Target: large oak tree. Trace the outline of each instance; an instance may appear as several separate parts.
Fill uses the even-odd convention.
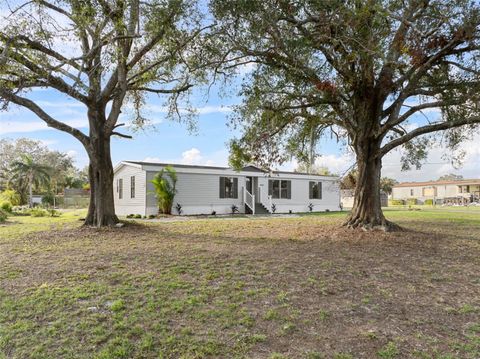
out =
[[[280,162],[290,155],[308,154],[310,146],[314,146],[322,135],[333,133],[355,152],[358,173],[354,207],[346,224],[351,227],[392,229],[397,227],[386,220],[380,207],[380,185],[382,158],[393,149],[402,148],[404,164],[417,164],[428,152],[427,134],[443,131],[445,143],[454,147],[473,131],[480,120],[480,8],[478,2],[467,0],[321,0],[212,0],[211,8],[219,24],[219,42],[224,48],[217,54],[226,64],[224,70],[240,65],[255,64],[253,71],[243,86],[244,103],[239,108],[236,124],[243,128],[242,137],[232,143],[232,163],[237,166],[250,160],[262,163]],[[412,123],[412,117],[430,109],[440,110],[438,116],[429,116]]]
[[[0,26],[0,99],[5,110],[11,103],[23,107],[31,111],[51,127],[70,134],[83,144],[90,160],[89,171],[91,198],[86,224],[99,226],[112,225],[118,222],[114,209],[113,172],[110,143],[112,136],[131,137],[118,131],[120,115],[127,101],[133,105],[133,124],[141,126],[146,122],[141,112],[147,94],[158,94],[166,97],[166,105],[172,115],[179,114],[178,103],[180,97],[189,91],[195,79],[199,56],[193,57],[198,47],[195,41],[205,28],[195,2],[187,0],[73,0],[59,1],[36,0],[15,2],[15,7],[8,7],[8,2],[3,4],[2,13],[4,17]],[[88,132],[86,133],[51,115],[40,102],[32,100],[29,91],[37,88],[49,88],[83,105],[88,119]]]

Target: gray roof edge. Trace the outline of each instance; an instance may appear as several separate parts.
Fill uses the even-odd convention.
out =
[[[164,167],[168,166],[180,168],[194,168],[201,169],[224,170],[234,170],[233,168],[229,167],[212,166],[200,165],[191,165],[183,164],[167,163],[153,162],[135,161],[127,160],[121,162],[128,163],[145,166],[155,166]],[[310,176],[318,177],[337,178],[339,176],[329,175],[309,174],[309,173],[289,171],[271,171],[272,174],[299,175]],[[255,172],[268,173],[268,171],[265,171],[255,166],[249,165],[236,172]]]

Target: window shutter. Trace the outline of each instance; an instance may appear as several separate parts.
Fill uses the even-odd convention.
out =
[[[233,198],[237,199],[238,197],[238,178],[233,178]]]
[[[221,198],[225,198],[225,177],[220,177],[220,192],[219,197]]]
[[[286,181],[287,183],[287,199],[291,199],[291,181]]]
[[[318,192],[319,196],[318,199],[322,199],[323,194],[322,191],[322,182],[318,182]]]
[[[271,196],[272,196],[273,192],[272,194],[273,190],[273,182],[274,181],[270,180],[268,182],[268,195]]]
[[[315,182],[309,182],[309,199],[313,199],[313,188],[315,184]]]

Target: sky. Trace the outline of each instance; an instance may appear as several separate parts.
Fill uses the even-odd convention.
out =
[[[141,160],[161,162],[219,166],[228,166],[228,141],[238,134],[228,126],[229,117],[232,113],[232,105],[239,104],[242,100],[235,95],[227,96],[219,96],[218,89],[213,88],[208,95],[195,93],[192,97],[198,113],[196,133],[191,133],[185,124],[174,122],[167,119],[162,100],[156,97],[150,97],[145,108],[147,116],[155,126],[143,131],[126,131],[134,136],[133,140],[114,137],[112,141],[112,160],[115,165],[123,160]],[[74,160],[77,167],[82,168],[88,164],[88,158],[81,144],[70,135],[47,127],[45,123],[27,110],[12,105],[8,110],[0,113],[0,137],[14,139],[24,137],[40,140],[50,148],[68,153]],[[445,150],[439,147],[431,148],[429,157],[420,170],[401,171],[400,160],[401,155],[399,151],[393,151],[384,158],[382,175],[402,181],[419,181],[436,179],[442,175],[450,173],[460,174],[467,178],[480,178],[480,135],[463,145],[466,155],[462,168],[455,169],[444,157]],[[55,118],[87,132],[87,122],[83,105],[63,97],[54,91],[44,89],[31,92],[28,96],[33,99]],[[344,174],[354,163],[354,157],[333,139],[325,138],[319,144],[320,157],[316,160],[318,165],[328,167],[333,173]],[[285,170],[293,170],[297,164],[293,161],[280,166]],[[132,119],[126,110],[122,121],[128,123]],[[411,126],[415,126],[422,119],[413,117]],[[440,114],[431,110],[428,116],[433,117]]]
[[[234,94],[220,96],[218,88],[213,87],[207,96],[204,92],[194,91],[192,101],[198,111],[197,126],[198,130],[195,134],[189,132],[186,125],[167,120],[162,100],[153,96],[148,99],[146,107],[147,116],[155,126],[144,131],[133,132],[134,139],[113,138],[112,143],[112,159],[115,165],[123,160],[143,160],[173,163],[228,166],[228,141],[239,134],[227,126],[232,110],[232,106],[240,103],[241,99],[235,95],[235,90],[229,91]],[[46,124],[26,109],[11,106],[7,111],[0,111],[0,138],[8,138],[15,139],[23,137],[40,140],[50,148],[68,153],[74,160],[77,167],[82,168],[88,164],[88,158],[81,144],[70,135],[47,127]],[[464,143],[463,148],[466,154],[462,168],[455,168],[443,157],[445,150],[440,147],[431,147],[429,157],[420,170],[401,171],[400,159],[401,155],[399,151],[393,151],[384,158],[382,174],[400,181],[414,181],[431,180],[450,173],[460,174],[467,178],[480,178],[480,137],[478,133],[475,138]],[[27,95],[56,119],[87,132],[86,109],[81,104],[67,98],[53,90],[39,89]],[[317,164],[328,168],[331,172],[343,175],[354,163],[354,157],[332,139],[326,138],[319,143]],[[440,114],[435,109],[413,117],[409,126],[413,128],[425,122],[426,117],[433,119]],[[293,170],[297,164],[293,161],[282,165],[281,170]],[[65,52],[77,45],[71,43],[60,43]],[[127,106],[121,122],[130,122]],[[0,18],[6,9],[0,6]],[[13,4],[15,0],[8,1]]]

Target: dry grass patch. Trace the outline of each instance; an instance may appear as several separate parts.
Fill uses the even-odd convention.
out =
[[[38,224],[20,234],[4,236],[0,243],[0,350],[6,358],[94,357],[99,358],[191,358],[214,357],[295,358],[474,358],[480,357],[480,283],[478,272],[480,261],[480,218],[463,214],[389,212],[389,216],[411,230],[395,234],[355,232],[339,228],[343,215],[306,216],[302,218],[214,220],[129,225],[122,229],[98,230],[80,228],[74,220],[53,231],[38,231]]]

